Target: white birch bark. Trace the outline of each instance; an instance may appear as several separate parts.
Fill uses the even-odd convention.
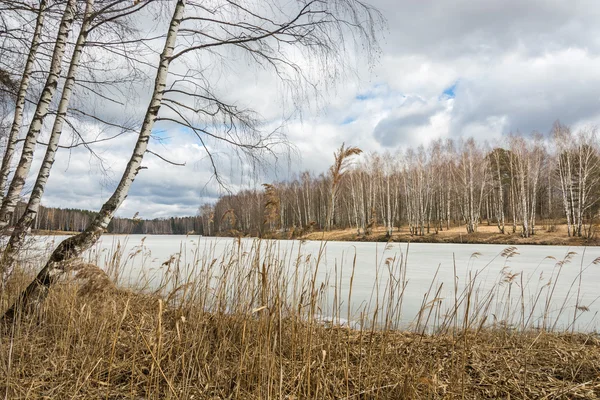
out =
[[[597,202],[597,199],[593,198],[592,194],[598,183],[598,164],[597,135],[595,129],[589,130],[579,131],[578,138],[578,160],[579,164],[578,185],[577,224],[577,235],[582,236],[584,232],[584,221],[586,211]]]
[[[476,230],[475,214],[474,199],[474,184],[473,173],[474,175],[473,166],[473,158],[472,149],[469,149],[469,160],[468,164],[469,166],[469,185],[468,183],[469,191],[469,230],[468,228],[469,233],[474,233]]]
[[[497,206],[498,214],[498,228],[503,235],[505,232],[504,209],[504,197],[502,177],[501,173],[500,164],[500,151],[494,151],[494,159],[496,166],[496,170],[498,182],[498,202]]]
[[[14,228],[8,244],[5,249],[2,260],[2,285],[6,284],[12,273],[16,260],[16,255],[23,245],[28,230],[37,216],[41,200],[54,162],[71,97],[73,91],[82,53],[86,42],[92,20],[92,16],[94,0],[87,0],[84,18],[82,24],[72,56],[55,119],[44,157],[25,211]]]
[[[357,200],[356,191],[355,179],[356,173],[353,172],[350,176],[350,186],[351,196],[353,208],[354,218],[355,224],[357,231],[357,235],[360,236],[360,225],[359,219],[358,204]]]
[[[361,172],[360,176],[359,185],[359,198],[360,226],[362,229],[363,235],[366,234],[367,218],[368,213],[366,207],[365,201],[364,184],[365,174]]]
[[[386,184],[387,182],[386,191],[386,196],[387,218],[387,233],[386,231],[387,236],[391,238],[391,237],[393,233],[392,220],[393,218],[392,213],[391,202],[390,183],[391,177],[389,173],[386,177]]]
[[[27,90],[31,79],[31,76],[37,56],[37,52],[41,41],[41,34],[43,26],[47,2],[46,0],[41,0],[39,6],[39,12],[36,20],[36,24],[30,47],[17,94],[13,120],[9,134],[3,160],[0,169],[0,202],[3,201],[11,166],[11,162],[16,148],[16,144],[20,130],[22,126],[23,116]]]
[[[74,19],[76,4],[76,0],[68,0],[60,25],[55,44],[49,72],[45,85],[43,89],[27,134],[24,142],[20,160],[12,180],[6,196],[3,200],[0,210],[0,229],[6,227],[15,208],[29,172],[32,163],[37,140],[43,124],[44,120],[48,113],[50,104],[57,88],[62,66],[62,61],[66,48],[68,36]]]
[[[554,138],[556,145],[558,170],[564,210],[567,221],[567,233],[569,237],[572,235],[572,214],[571,210],[572,198],[571,185],[572,181],[571,176],[570,150],[567,145],[567,141],[571,139],[571,134],[567,131],[559,130],[557,126]],[[571,192],[571,198],[569,195]]]
[[[529,237],[528,216],[528,212],[527,195],[528,189],[526,186],[526,176],[525,165],[523,165],[527,162],[523,159],[527,156],[522,153],[518,154],[518,167],[517,169],[519,174],[520,192],[521,202],[522,236],[525,237]],[[523,145],[525,143],[520,143]]]
[[[153,92],[134,150],[118,185],[110,198],[106,201],[97,215],[84,231],[61,242],[51,255],[47,263],[34,280],[20,296],[19,300],[6,312],[3,318],[8,321],[13,318],[18,308],[27,308],[44,297],[49,286],[53,284],[66,267],[65,263],[69,260],[77,257],[96,243],[112,219],[116,211],[125,199],[132,184],[141,168],[141,163],[147,148],[151,133],[161,105],[167,80],[169,67],[180,25],[183,18],[185,6],[185,0],[178,0],[175,7],[158,67]]]

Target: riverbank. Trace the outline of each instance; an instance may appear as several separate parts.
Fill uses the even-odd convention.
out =
[[[593,234],[592,238],[578,237],[568,237],[566,225],[538,226],[535,234],[527,238],[522,237],[520,232],[512,233],[512,227],[507,226],[504,234],[500,233],[497,226],[489,225],[479,225],[477,233],[467,234],[464,226],[441,230],[436,233],[434,229],[424,235],[412,235],[407,227],[395,228],[391,240],[386,234],[384,227],[376,227],[370,235],[358,235],[356,229],[334,230],[326,232],[312,232],[301,236],[302,239],[311,240],[344,241],[385,242],[390,241],[397,242],[430,243],[451,243],[484,244],[529,245],[561,245],[584,246],[595,246],[600,245],[600,237]]]
[[[32,230],[31,234],[35,235],[46,236],[55,236],[59,235],[60,236],[65,236],[74,235],[80,232],[69,231],[55,230]]]
[[[559,225],[540,225],[536,230],[535,235],[525,238],[518,232],[512,233],[512,227],[507,226],[503,235],[495,225],[480,225],[477,232],[468,235],[464,226],[453,227],[436,232],[432,229],[423,235],[412,235],[407,227],[395,228],[392,237],[388,237],[383,226],[375,227],[369,235],[358,235],[356,229],[339,229],[328,231],[315,231],[298,236],[291,232],[283,232],[266,235],[265,238],[282,240],[293,239],[321,241],[383,242],[442,243],[526,245],[573,246],[600,246],[600,235],[593,234],[591,238],[584,237],[568,236],[566,223]],[[57,231],[33,230],[33,234],[42,236],[73,235],[79,233],[70,231]],[[239,231],[234,234],[226,235],[219,235],[225,237],[237,237]],[[594,230],[600,231],[600,227],[594,226]],[[127,234],[116,234],[125,236]]]
[[[523,331],[500,327],[457,329],[433,335],[420,334],[413,331],[375,331],[367,327],[357,330],[303,321],[273,303],[244,314],[206,313],[197,302],[175,305],[166,298],[110,288],[81,291],[81,287],[65,284],[52,291],[39,315],[19,321],[0,335],[0,390],[5,398],[213,399],[218,398],[245,399],[274,398],[363,399],[522,398],[527,399],[560,398],[596,399],[600,397],[600,339],[598,335]]]
[[[523,275],[504,269],[496,284],[485,286],[476,273],[466,280],[453,278],[467,276],[455,262],[451,279],[442,280],[443,271],[431,273],[420,283],[417,310],[412,309],[407,283],[420,281],[406,274],[401,258],[389,257],[376,275],[380,285],[369,284],[359,263],[348,266],[342,274],[342,264],[330,263],[331,281],[316,273],[326,267],[321,246],[302,256],[281,255],[275,243],[241,243],[226,247],[222,254],[209,249],[194,252],[194,257],[170,257],[154,269],[147,264],[149,257],[135,258],[136,266],[122,262],[135,259],[119,246],[103,254],[103,270],[89,263],[70,264],[71,272],[52,288],[39,309],[0,328],[0,396],[5,398],[134,399],[302,399],[306,398],[325,399],[566,398],[595,399],[600,397],[600,338],[587,314],[596,314],[594,303],[581,294],[586,282],[576,278],[559,281],[572,288],[565,292],[556,287],[559,276],[546,269],[545,279],[524,287]],[[0,311],[7,309],[33,278],[37,267],[25,271],[18,269],[0,296]],[[138,268],[141,272],[135,280],[136,290],[128,285],[127,271]],[[503,254],[515,266],[514,252]],[[449,297],[440,290],[455,285]],[[366,282],[371,294],[360,293]],[[578,269],[567,267],[561,277]]]

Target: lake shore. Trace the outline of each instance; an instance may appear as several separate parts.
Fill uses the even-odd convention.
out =
[[[406,226],[399,228],[395,228],[391,239],[386,235],[385,228],[381,226],[375,227],[370,235],[358,234],[356,229],[337,229],[329,231],[315,231],[297,236],[292,232],[283,232],[266,235],[264,238],[283,240],[295,239],[317,241],[354,242],[378,242],[433,243],[474,244],[536,245],[557,246],[600,246],[600,235],[593,234],[591,238],[584,237],[568,236],[566,224],[554,225],[541,225],[537,228],[535,234],[527,238],[523,237],[519,231],[512,233],[512,226],[506,226],[504,234],[500,233],[498,227],[494,225],[481,224],[476,233],[468,234],[463,226],[453,227],[436,232],[433,228],[423,235],[413,235]],[[79,232],[64,231],[32,230],[32,234],[41,236],[74,235]],[[221,235],[221,237],[239,237],[233,235]],[[127,234],[114,234],[109,235],[127,236]],[[595,230],[600,228],[594,226]]]
[[[358,235],[356,229],[334,230],[326,232],[321,231],[304,234],[299,238],[307,240],[346,241],[361,242],[386,242],[390,241],[397,242],[428,243],[483,244],[530,245],[582,246],[600,246],[600,238],[593,234],[591,238],[567,236],[567,225],[541,226],[536,230],[536,234],[526,238],[518,231],[512,234],[512,226],[506,226],[504,234],[500,233],[497,226],[489,225],[480,225],[477,232],[468,235],[464,227],[452,227],[448,229],[441,230],[436,233],[434,229],[430,229],[430,232],[423,235],[412,235],[407,227],[395,228],[391,238],[387,237],[384,227],[376,227],[370,235]]]
[[[504,398],[566,398],[595,399],[600,396],[600,336],[588,334],[531,330],[521,331],[508,327],[458,327],[438,334],[423,334],[413,331],[380,331],[366,327],[359,330],[304,322],[296,316],[262,309],[250,314],[207,313],[194,303],[171,306],[166,298],[127,291],[105,290],[92,293],[70,285],[59,285],[46,302],[43,314],[23,319],[0,333],[0,359],[5,379],[0,382],[0,392],[8,398],[111,398],[134,399],[147,398],[244,399],[277,398],[293,399],[308,398],[332,399],[373,398],[385,399]]]
[[[154,250],[152,257],[145,257],[139,243],[143,236],[138,235],[120,248],[110,239],[96,251],[107,264],[82,263],[53,287],[39,309],[0,328],[0,392],[5,398],[216,399],[311,398],[326,399],[566,398],[595,399],[600,397],[600,338],[595,320],[596,248],[585,254],[591,264],[570,249],[568,257],[578,268],[558,268],[562,280],[547,267],[563,257],[564,249],[554,249],[553,257],[533,255],[553,249],[529,248],[500,257],[492,255],[501,249],[481,249],[475,256],[463,245],[432,246],[412,245],[408,274],[403,274],[402,256],[390,256],[376,274],[374,250],[377,244],[328,243],[326,253],[319,242],[302,243],[306,252],[280,258],[280,247],[297,245],[291,242],[257,244],[245,239],[231,247],[232,240],[209,240],[211,250],[195,251],[192,237],[187,241],[189,258],[167,256],[180,249],[182,237],[146,237],[143,244]],[[16,271],[6,290],[0,292],[0,310],[6,310],[33,279],[33,271],[26,268]],[[504,271],[496,283],[479,280],[478,274],[467,275],[477,261]],[[535,275],[534,287],[521,286],[530,276],[505,268],[509,258]],[[353,262],[341,276],[343,254],[350,246]],[[140,267],[134,286],[123,286],[127,272]],[[536,272],[540,260],[552,258],[544,266],[544,281]],[[294,264],[287,275],[282,260]],[[441,256],[448,268],[439,268],[440,260]],[[434,258],[419,261],[419,254]],[[441,289],[456,286],[448,294]],[[569,302],[576,290],[576,303]],[[322,260],[319,269],[312,261]],[[171,238],[173,246],[163,246]]]

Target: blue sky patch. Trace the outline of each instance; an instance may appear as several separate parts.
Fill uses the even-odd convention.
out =
[[[374,93],[362,93],[364,94],[359,94],[355,96],[356,100],[363,101],[371,99],[376,97]]]
[[[442,97],[444,97],[452,99],[456,97],[456,95],[455,93],[458,82],[455,82],[454,84],[447,88],[442,92]]]
[[[376,97],[380,97],[390,90],[386,83],[379,83],[375,84],[365,92],[357,94],[354,98],[359,101],[363,101],[376,98]]]
[[[151,135],[153,141],[159,143],[163,144],[167,144],[171,142],[172,133],[171,131],[170,133],[168,129],[160,128],[162,129],[153,129]]]

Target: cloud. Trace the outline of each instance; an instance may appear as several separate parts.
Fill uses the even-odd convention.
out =
[[[600,96],[595,89],[600,83],[600,79],[596,72],[600,66],[600,55],[593,55],[583,49],[565,49],[535,57],[530,57],[520,52],[509,53],[498,59],[496,64],[462,81],[457,91],[453,122],[455,130],[490,119],[504,119],[503,132],[513,131],[530,132],[536,130],[544,132],[549,130],[554,120],[559,119],[567,124],[572,124],[598,114],[600,109]]]
[[[149,218],[186,215],[195,215],[200,204],[213,201],[224,192],[212,179],[212,169],[204,151],[199,144],[192,142],[186,133],[171,130],[168,145],[156,140],[151,141],[150,148],[165,158],[178,163],[185,163],[185,167],[172,165],[151,154],[146,154],[142,164],[145,168],[139,174],[117,215],[132,216],[138,211],[142,217]],[[125,135],[112,140],[93,145],[94,150],[101,161],[82,147],[68,150],[60,149],[46,188],[43,204],[49,206],[97,210],[108,198],[116,186],[128,160],[135,141],[135,135]],[[36,158],[28,182],[33,182],[45,149],[42,145],[37,147]],[[225,176],[231,180],[231,187],[235,192],[239,187],[233,180],[236,174],[227,171]],[[63,145],[69,144],[68,135],[63,138]],[[94,125],[86,127],[90,132],[94,129]]]
[[[434,99],[427,101],[417,97],[411,96],[405,98],[405,102],[399,107],[389,112],[387,116],[379,121],[374,130],[373,136],[381,145],[387,148],[400,146],[417,146],[425,142],[432,137],[443,135],[443,132],[433,132],[433,119],[451,109],[451,102]]]
[[[590,48],[597,52],[600,48],[600,42],[597,35],[599,28],[595,22],[600,15],[597,3],[593,0],[579,0],[572,2],[566,2],[559,0],[533,0],[529,1],[509,0],[490,0],[486,1],[464,0],[441,0],[434,3],[426,2],[378,0],[372,3],[382,8],[390,23],[390,33],[386,48],[389,53],[402,54],[423,54],[432,59],[454,61],[459,57],[468,57],[485,55],[492,56],[523,47],[533,56],[565,48],[574,47]]]
[[[348,65],[356,65],[356,74],[348,73],[337,86],[321,84],[320,98],[314,100],[310,91],[297,93],[266,69],[248,68],[249,60],[243,57],[228,58],[226,64],[218,62],[223,53],[201,64],[215,93],[231,103],[256,110],[265,120],[265,131],[284,123],[289,141],[296,149],[291,158],[281,157],[276,169],[257,170],[237,159],[231,148],[209,141],[221,172],[232,190],[257,186],[263,182],[290,178],[302,171],[325,172],[333,160],[333,153],[342,142],[362,148],[367,153],[425,144],[436,138],[472,136],[480,140],[496,139],[509,132],[548,131],[556,118],[572,126],[600,123],[600,29],[600,9],[594,0],[563,1],[559,0],[442,0],[431,2],[404,0],[370,0],[387,17],[389,26],[378,65],[371,70],[363,61],[349,60]],[[144,217],[194,214],[201,203],[213,200],[225,191],[212,179],[212,165],[198,139],[174,124],[162,124],[156,128],[151,148],[170,160],[187,163],[185,167],[175,167],[147,153],[143,164],[149,168],[141,172],[119,214],[127,216],[139,212]],[[135,137],[134,133],[94,145],[93,149],[104,159],[103,165],[83,148],[61,152],[51,176],[44,205],[97,209],[110,194],[117,182],[129,156]],[[148,82],[135,82],[124,88],[123,105],[88,99],[80,89],[78,103],[87,110],[96,109],[105,119],[140,124],[149,94]],[[101,131],[90,122],[84,129],[91,136],[108,137],[114,130]],[[174,71],[181,74],[186,72],[186,64],[179,64]],[[107,176],[101,165],[109,168]],[[307,70],[314,78],[315,71]]]

